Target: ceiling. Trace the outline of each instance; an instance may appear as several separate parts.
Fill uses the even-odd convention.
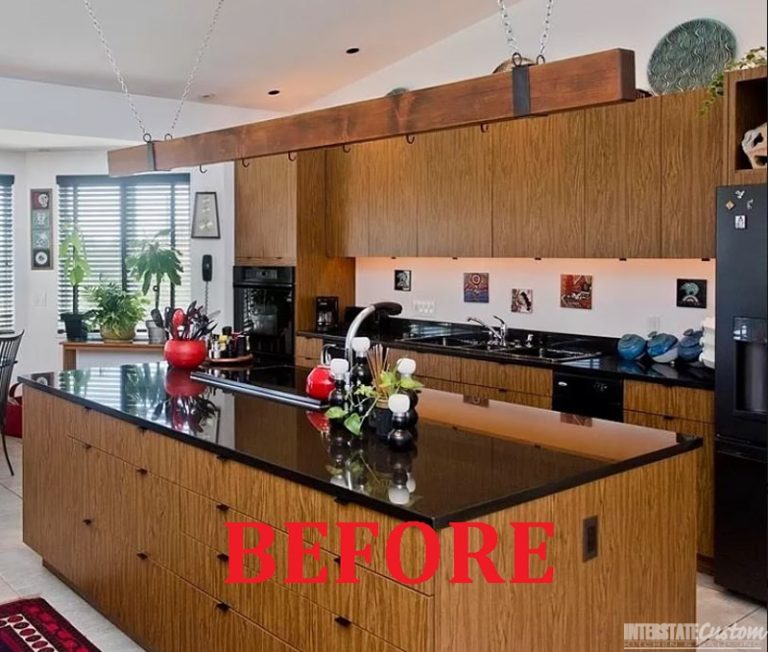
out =
[[[90,149],[101,150],[112,148],[124,147],[136,144],[135,142],[122,140],[89,137],[16,130],[0,129],[0,151],[37,151],[60,150],[86,150]]]
[[[220,18],[190,97],[194,101],[211,94],[207,101],[220,104],[281,111],[293,111],[497,12],[496,0],[225,0]],[[132,93],[171,98],[179,98],[212,14],[217,0],[91,0],[116,58]],[[107,90],[120,90],[81,0],[22,0],[3,7],[3,24],[7,27],[0,42],[0,76]],[[344,52],[353,46],[361,51],[352,57]],[[282,90],[278,96],[267,95],[272,88]]]

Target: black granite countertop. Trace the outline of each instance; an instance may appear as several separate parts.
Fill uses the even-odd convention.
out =
[[[700,363],[688,364],[680,361],[674,365],[654,363],[649,357],[637,362],[623,360],[615,354],[617,339],[557,333],[534,332],[554,343],[568,345],[566,347],[601,352],[599,357],[568,362],[551,362],[534,359],[511,358],[492,352],[474,349],[465,349],[421,342],[419,338],[434,336],[447,336],[479,330],[470,325],[402,319],[390,319],[378,324],[371,320],[365,323],[357,335],[368,337],[374,342],[402,349],[507,363],[557,369],[575,373],[594,374],[617,378],[712,390],[714,389],[714,372]],[[347,328],[342,327],[331,331],[298,331],[299,336],[322,339],[328,342],[343,343]],[[510,335],[524,340],[527,331],[510,331]]]
[[[323,414],[264,399],[224,392],[192,380],[186,372],[168,370],[163,362],[118,367],[83,369],[21,377],[24,384],[170,437],[322,491],[344,501],[354,502],[400,519],[423,521],[439,529],[452,521],[470,519],[688,451],[700,446],[700,440],[642,427],[589,419],[505,403],[467,404],[461,396],[425,389],[419,404],[420,421],[415,449],[397,452],[371,434],[362,441],[328,432]],[[305,372],[298,370],[288,380],[282,367],[280,383],[302,387]],[[260,375],[269,378],[268,369]]]

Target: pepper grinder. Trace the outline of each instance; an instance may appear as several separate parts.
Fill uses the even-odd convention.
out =
[[[411,380],[416,368],[416,364],[415,360],[408,358],[402,358],[397,361],[396,369],[401,378]],[[418,421],[418,415],[415,408],[418,403],[419,397],[418,392],[413,389],[400,390],[410,398],[410,408],[407,414],[410,425],[415,425]]]
[[[408,418],[408,412],[410,408],[410,399],[408,395],[404,394],[396,394],[389,397],[388,404],[389,409],[393,413],[392,420],[392,428],[389,433],[387,440],[390,445],[396,448],[406,448],[413,444],[413,435],[408,428],[409,423]]]
[[[330,367],[331,374],[335,383],[335,387],[329,396],[329,403],[331,407],[345,407],[347,397],[346,386],[346,380],[349,369],[349,364],[347,360],[343,358],[336,358],[331,360]]]

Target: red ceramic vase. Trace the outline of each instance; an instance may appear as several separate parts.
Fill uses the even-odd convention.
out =
[[[168,363],[175,368],[184,369],[195,369],[201,365],[207,358],[207,353],[206,342],[203,340],[177,340],[171,339],[166,342],[164,349],[164,356]]]

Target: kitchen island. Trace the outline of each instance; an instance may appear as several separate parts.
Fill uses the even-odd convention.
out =
[[[60,372],[47,386],[25,379],[24,464],[24,541],[41,555],[45,564],[139,643],[151,650],[310,650],[438,651],[447,650],[606,651],[623,649],[624,623],[695,622],[696,459],[700,440],[648,428],[589,419],[497,401],[466,402],[461,395],[425,389],[420,402],[417,447],[396,452],[370,434],[362,443],[328,430],[321,413],[255,397],[223,393],[158,364]],[[404,522],[424,523],[435,530],[442,556],[435,577],[418,584],[395,580],[384,549],[388,535]],[[257,522],[274,526],[275,577],[258,585],[227,583],[231,550],[226,523]],[[470,583],[452,583],[455,540],[450,523],[467,521],[489,525],[499,533],[498,545],[488,556],[504,582],[486,583],[477,563],[469,562]],[[327,535],[305,528],[306,545],[318,543],[316,558],[305,557],[304,572],[308,578],[327,568],[328,583],[286,583],[288,523],[330,523]],[[338,522],[377,523],[380,537],[358,529],[356,547],[372,543],[370,560],[355,558],[358,584],[336,584],[342,565]],[[425,536],[410,526],[400,541],[400,561],[405,578],[419,577],[425,565]],[[529,550],[545,544],[543,558],[514,549],[511,523],[553,523],[550,537],[543,526],[530,529]],[[245,576],[256,576],[261,570],[255,556],[245,555]],[[249,549],[258,544],[257,530],[247,529],[242,543]],[[551,583],[521,583],[522,575],[543,578],[552,569]],[[470,534],[470,551],[482,547],[477,529]],[[514,564],[523,555],[527,569]]]

